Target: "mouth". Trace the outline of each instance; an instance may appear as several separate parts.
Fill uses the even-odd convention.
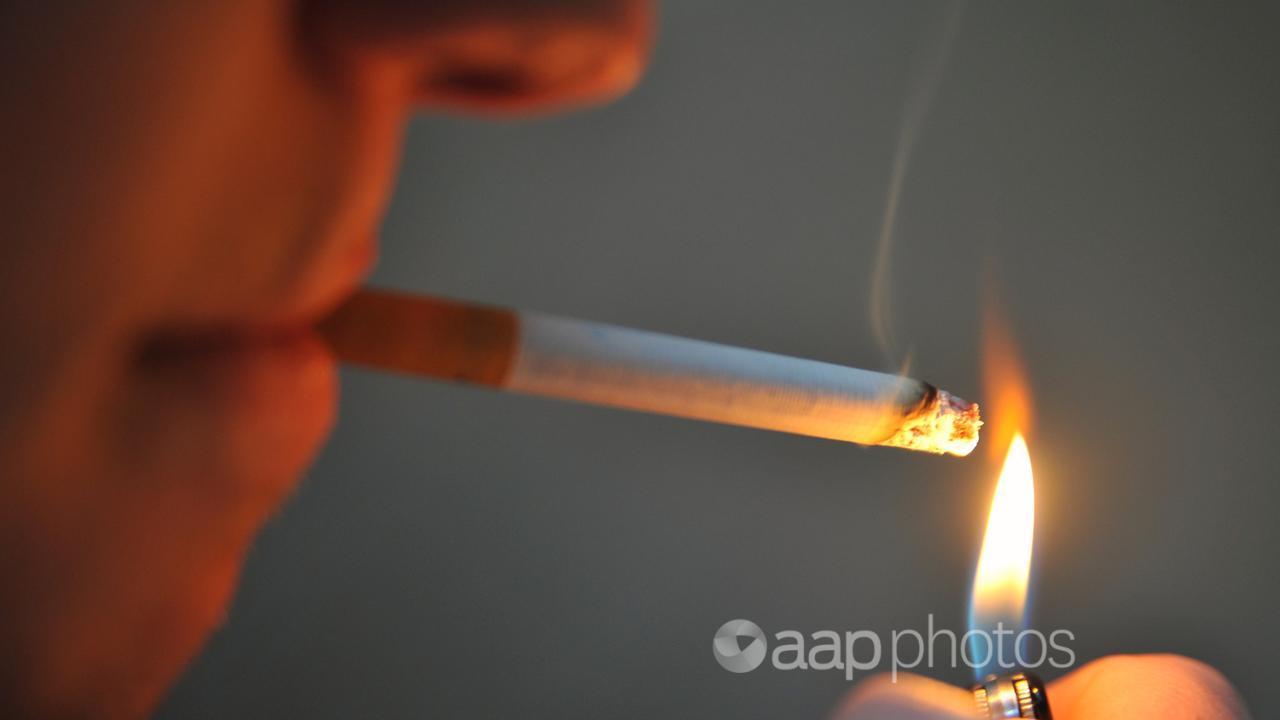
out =
[[[276,291],[264,293],[265,297],[224,314],[211,313],[209,317],[168,324],[151,332],[140,345],[144,365],[189,355],[218,354],[234,349],[250,351],[255,347],[269,347],[303,337],[316,337],[315,328],[330,313],[357,290],[370,273],[377,257],[377,240],[371,233],[315,262]]]
[[[252,435],[262,434],[264,422],[271,426],[270,433],[293,444],[292,436],[307,436],[310,451],[317,449],[325,434],[312,430],[318,422],[328,426],[336,410],[336,360],[311,322],[240,327],[223,327],[159,334],[141,347],[136,366],[151,417],[179,418],[193,436],[205,436],[205,442],[217,446],[242,447],[253,444]],[[252,457],[242,456],[235,464],[243,468],[257,464]]]
[[[377,258],[378,245],[375,236],[369,235],[343,249],[340,254],[316,265],[313,270],[294,284],[296,290],[283,292],[279,301],[269,310],[243,324],[241,328],[255,335],[293,332],[312,328],[327,316],[344,300],[354,293],[371,272]]]
[[[271,458],[283,444],[300,459],[313,455],[327,435],[337,407],[336,361],[315,326],[364,282],[376,257],[376,245],[371,235],[315,263],[280,292],[251,308],[221,316],[167,325],[146,335],[136,347],[135,367],[155,417],[173,417],[191,428],[191,435],[203,435],[209,444],[227,445],[238,469],[232,476],[269,478],[267,484],[290,484],[293,473],[276,473]],[[260,437],[276,437],[275,447],[260,447]]]

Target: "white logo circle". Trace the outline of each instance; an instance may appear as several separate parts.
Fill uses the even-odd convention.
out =
[[[767,646],[764,633],[758,625],[746,619],[737,619],[724,623],[716,633],[713,642],[713,652],[719,664],[725,669],[734,673],[744,673],[754,670],[762,663],[767,653]]]

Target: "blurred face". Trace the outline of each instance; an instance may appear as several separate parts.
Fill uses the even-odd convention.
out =
[[[0,714],[134,716],[147,713],[224,615],[244,552],[318,449],[335,415],[335,366],[309,327],[359,283],[374,261],[377,224],[390,191],[402,128],[415,106],[511,114],[608,99],[628,89],[642,67],[652,17],[644,0],[552,0],[460,2],[393,0],[121,0],[92,3],[7,3],[0,11],[0,144],[4,156],[0,254],[0,568]]]

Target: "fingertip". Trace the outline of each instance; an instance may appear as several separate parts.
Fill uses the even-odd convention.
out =
[[[832,715],[832,720],[972,720],[974,709],[973,696],[968,690],[913,674],[900,674],[895,677],[883,673],[864,680],[849,694]]]
[[[1057,714],[1068,717],[1086,717],[1099,719],[1140,717],[1191,718],[1206,720],[1248,720],[1250,715],[1243,701],[1228,679],[1216,669],[1198,660],[1175,654],[1135,654],[1109,656],[1089,663],[1050,685],[1049,696]]]

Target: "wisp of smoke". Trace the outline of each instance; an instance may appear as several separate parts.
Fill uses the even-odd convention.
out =
[[[905,370],[910,360],[900,358],[893,332],[890,293],[891,259],[895,225],[905,176],[920,127],[934,99],[964,11],[964,0],[948,3],[947,12],[938,21],[937,40],[931,43],[919,59],[911,90],[906,101],[895,147],[870,284],[870,310],[873,333],[885,359],[886,368],[897,365]]]

